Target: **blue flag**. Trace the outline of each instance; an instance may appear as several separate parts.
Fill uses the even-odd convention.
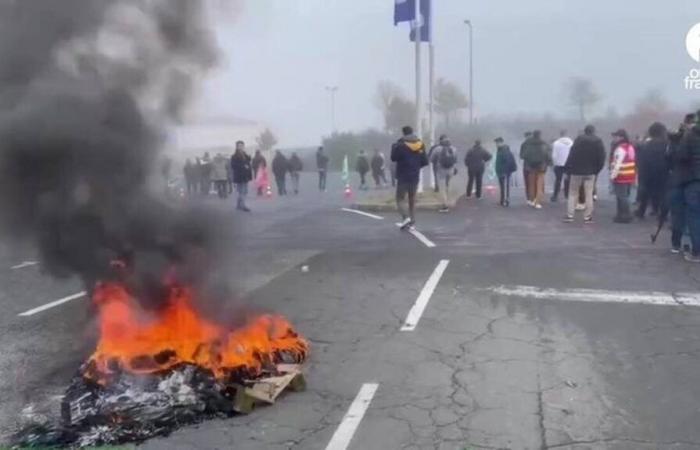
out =
[[[420,3],[420,17],[419,22],[421,26],[420,31],[420,42],[432,42],[432,15],[431,6],[432,0],[418,0]],[[410,35],[410,40],[415,42],[416,40],[415,24],[412,24],[412,29]]]
[[[415,18],[415,2],[418,0],[395,0],[394,19],[394,24],[396,25],[401,22],[412,22]]]

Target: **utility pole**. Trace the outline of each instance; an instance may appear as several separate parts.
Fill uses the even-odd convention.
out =
[[[471,20],[464,20],[464,23],[468,26],[469,32],[469,121],[470,125],[474,125],[474,105],[473,82],[473,26]]]
[[[329,91],[331,102],[331,112],[332,134],[337,132],[336,122],[335,101],[335,96],[340,87],[336,86],[326,86],[325,88],[328,93]]]

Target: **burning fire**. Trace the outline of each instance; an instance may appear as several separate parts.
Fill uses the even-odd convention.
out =
[[[254,379],[266,370],[274,371],[275,364],[286,362],[301,363],[308,353],[308,343],[296,333],[292,326],[283,316],[268,314],[255,316],[242,327],[230,330],[199,315],[193,306],[193,293],[191,289],[175,285],[171,286],[168,301],[164,308],[154,313],[145,312],[123,284],[105,281],[97,286],[93,299],[99,310],[99,325],[100,337],[95,351],[83,368],[83,376],[105,386],[122,372],[145,374],[167,371],[181,364],[192,364],[210,370],[217,379],[225,380],[234,374]]]

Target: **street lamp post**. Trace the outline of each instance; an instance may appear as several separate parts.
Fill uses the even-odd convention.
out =
[[[331,100],[331,111],[332,133],[335,133],[337,130],[336,124],[335,109],[335,96],[340,87],[336,86],[326,86],[325,88],[327,92],[329,92]]]
[[[469,121],[470,125],[474,125],[474,106],[473,83],[473,26],[471,20],[464,20],[464,23],[468,26],[469,30]]]

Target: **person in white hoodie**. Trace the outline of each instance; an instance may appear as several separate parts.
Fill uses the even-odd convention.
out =
[[[552,155],[555,177],[555,181],[553,193],[550,200],[557,203],[563,180],[564,184],[564,199],[568,198],[569,192],[570,179],[566,172],[565,167],[573,142],[571,138],[567,136],[567,132],[563,129],[560,133],[560,138],[553,142],[552,149],[553,153]]]

